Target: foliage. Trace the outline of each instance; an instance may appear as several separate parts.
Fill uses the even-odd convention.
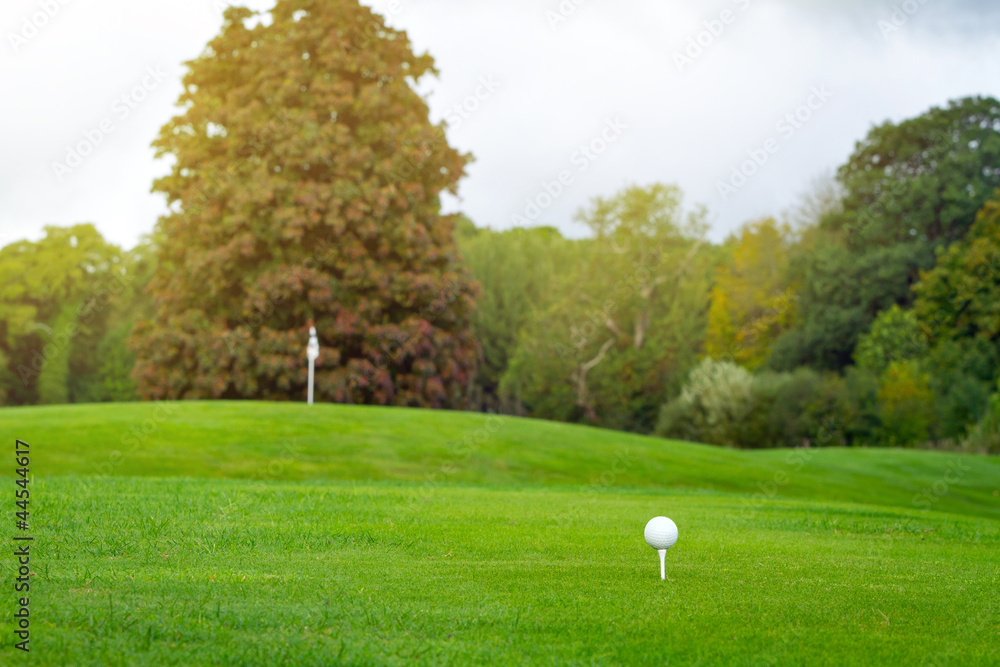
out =
[[[937,342],[921,364],[931,376],[931,387],[934,392],[937,417],[937,424],[932,435],[936,439],[953,439],[962,437],[969,426],[978,422],[985,409],[989,395],[1000,371],[1000,349],[990,341],[981,338]]]
[[[792,373],[764,373],[754,376],[731,362],[721,362],[705,359],[691,375],[680,396],[664,405],[657,428],[658,435],[731,447],[750,448],[792,447],[812,443],[827,446],[844,444],[843,420],[847,398],[845,382],[835,376],[821,374],[805,367]]]
[[[128,347],[127,343],[132,329],[132,322],[128,322],[110,331],[102,341],[97,353],[101,361],[98,371],[93,394],[100,399],[116,402],[134,401],[139,399],[136,383],[132,376],[132,372],[135,365],[135,355]]]
[[[663,436],[732,447],[744,444],[740,431],[743,424],[754,408],[753,377],[743,368],[730,362],[716,362],[706,358],[701,364],[692,371],[680,395],[664,407],[656,431]]]
[[[738,237],[729,240],[733,248],[731,257],[716,270],[714,286],[712,290],[706,346],[706,353],[716,359],[731,360],[751,370],[760,367],[767,359],[771,342],[781,333],[789,328],[794,318],[794,293],[785,282],[791,233],[789,228],[769,218],[743,227]]]
[[[685,215],[677,187],[657,184],[645,188],[632,186],[610,198],[598,198],[577,217],[595,233],[579,268],[560,277],[551,305],[526,326],[500,389],[521,400],[535,416],[648,432],[654,427],[659,406],[671,392],[679,391],[682,378],[696,362],[705,333],[710,272],[714,269],[715,255],[700,238],[705,229],[701,210]]]
[[[65,344],[55,340],[48,344],[44,353],[45,357],[45,362],[40,370],[37,380],[38,404],[61,404],[70,402],[69,384],[70,378],[70,363],[71,345],[68,339]],[[71,331],[75,324],[79,307],[78,303],[70,303],[64,305],[54,320],[51,328],[52,332],[66,332]]]
[[[878,395],[879,385],[879,376],[865,369],[854,367],[848,367],[844,374],[845,399],[843,403],[842,422],[842,431],[845,444],[856,445],[879,445],[882,432],[882,413],[880,408]]]
[[[929,437],[934,411],[934,397],[930,387],[930,376],[922,370],[916,361],[902,362],[891,362],[880,382],[878,397],[881,409],[882,431],[883,442],[891,446],[903,446],[926,441]]]
[[[941,253],[934,268],[923,274],[920,283],[913,288],[916,294],[915,313],[927,334],[935,341],[965,339],[980,337],[993,342],[1000,340],[1000,226],[1000,190],[996,199],[988,202],[979,213],[967,237]]]
[[[903,310],[894,305],[888,309],[881,312],[875,320],[870,331],[862,336],[855,352],[855,359],[858,366],[877,374],[883,373],[891,363],[922,358],[928,353],[927,341],[913,312],[909,310]]]
[[[505,402],[499,393],[500,381],[515,350],[519,333],[539,311],[549,306],[555,294],[555,281],[574,270],[573,259],[579,256],[582,243],[567,241],[555,228],[545,227],[497,232],[476,228],[466,220],[457,235],[457,241],[463,258],[471,273],[483,289],[472,318],[474,333],[482,348],[482,356],[476,380],[480,396],[477,402],[480,407],[503,412],[517,411],[518,406]]]
[[[933,267],[936,250],[962,239],[975,220],[976,214],[1000,182],[1000,115],[1000,101],[975,97],[959,100],[898,124],[887,122],[871,130],[837,174],[844,191],[843,210],[825,215],[813,240],[793,253],[791,275],[797,285],[799,325],[776,341],[771,367],[788,370],[802,364],[839,371],[850,364],[855,345],[879,312],[895,304],[907,308],[913,301],[911,286],[919,280],[920,271]]]
[[[970,431],[964,443],[965,447],[970,450],[989,454],[1000,455],[1000,385],[998,385],[998,391],[990,396],[988,406],[981,419]]]
[[[462,405],[476,369],[477,345],[470,328],[475,286],[461,262],[453,238],[453,219],[440,214],[440,193],[455,192],[469,158],[449,147],[442,127],[429,123],[427,104],[413,88],[425,75],[437,73],[430,55],[415,56],[406,33],[386,26],[383,17],[355,1],[278,0],[266,21],[251,22],[256,15],[246,8],[227,8],[222,31],[188,67],[179,104],[184,111],[164,126],[154,144],[158,157],[173,157],[171,172],[153,184],[165,196],[171,211],[157,223],[158,267],[151,285],[156,315],[139,323],[133,337],[139,393],[145,398],[259,398],[286,400],[305,395],[307,369],[302,360],[310,319],[315,320],[322,350],[316,375],[316,400],[439,407]]]
[[[128,254],[104,240],[92,225],[84,224],[64,228],[46,227],[44,237],[37,242],[19,241],[0,249],[0,361],[6,361],[0,377],[0,399],[7,404],[60,403],[87,400],[86,392],[80,388],[80,379],[97,372],[100,362],[98,350],[115,307],[136,277],[128,262]]]
[[[782,223],[766,218],[747,225],[719,247],[704,240],[705,211],[686,212],[674,186],[631,187],[593,202],[577,214],[593,236],[571,241],[552,228],[494,231],[476,228],[466,217],[440,215],[440,193],[454,190],[469,158],[452,149],[413,87],[435,68],[429,56],[414,56],[406,36],[357,3],[281,0],[269,21],[254,23],[250,10],[230,9],[222,32],[189,67],[179,115],[162,129],[156,151],[177,160],[171,172],[154,184],[171,206],[152,237],[127,253],[104,241],[91,225],[47,229],[41,242],[19,242],[0,250],[0,404],[122,401],[156,397],[217,397],[292,400],[304,393],[303,345],[309,318],[315,319],[323,345],[316,385],[319,400],[445,407],[515,413],[753,449],[809,444],[902,445],[961,443],[989,450],[994,426],[991,398],[1000,376],[1000,174],[1000,103],[988,98],[966,98],[898,124],[888,123],[872,129],[832,182],[821,182]]]

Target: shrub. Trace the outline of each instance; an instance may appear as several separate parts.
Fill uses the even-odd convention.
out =
[[[912,311],[900,309],[896,304],[879,314],[869,331],[861,337],[854,355],[858,367],[880,374],[885,371],[892,362],[908,360],[925,356],[928,348],[927,340],[920,328],[920,324]]]
[[[741,425],[753,409],[753,377],[745,369],[730,362],[717,362],[706,358],[690,375],[687,383],[678,397],[665,405],[660,414],[656,432],[663,436],[705,442],[722,446],[744,446],[741,436]]]
[[[930,387],[930,376],[922,371],[916,362],[892,362],[882,377],[878,393],[882,422],[882,439],[884,444],[891,446],[906,446],[925,441],[929,438],[930,430],[935,409],[933,392]]]
[[[764,373],[755,377],[732,363],[706,360],[694,371],[679,397],[665,405],[661,412],[657,433],[664,436],[719,445],[746,448],[765,448],[801,445],[806,442],[821,445],[839,445],[845,442],[843,415],[847,401],[846,382],[833,374],[826,375],[804,368],[791,373]]]
[[[998,386],[998,393],[994,393],[990,398],[987,410],[980,421],[970,431],[963,443],[964,449],[995,455],[1000,454],[1000,386]]]

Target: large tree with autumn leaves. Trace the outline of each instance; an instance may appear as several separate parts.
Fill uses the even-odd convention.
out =
[[[132,342],[138,358],[135,374],[141,394],[148,398],[242,398],[285,399],[303,396],[307,373],[303,362],[309,319],[315,320],[322,348],[316,379],[317,398],[331,401],[440,407],[460,405],[476,365],[477,345],[469,327],[475,289],[457,254],[451,217],[440,215],[440,192],[454,192],[469,158],[448,146],[442,127],[429,123],[427,106],[413,87],[422,76],[436,73],[431,56],[414,54],[406,34],[388,27],[381,16],[354,0],[279,0],[269,15],[259,16],[244,7],[228,8],[222,31],[188,67],[179,104],[183,111],[163,127],[154,145],[159,156],[173,156],[171,172],[153,185],[166,196],[171,212],[158,222],[159,268],[151,284],[156,316],[137,325]]]

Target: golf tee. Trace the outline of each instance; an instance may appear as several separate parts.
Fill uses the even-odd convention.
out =
[[[666,549],[659,549],[658,551],[660,560],[661,576],[661,580],[665,580],[665,561]]]

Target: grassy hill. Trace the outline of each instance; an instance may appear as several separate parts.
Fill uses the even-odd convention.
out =
[[[471,664],[996,664],[1000,659],[1000,562],[1000,461],[980,457],[896,450],[737,451],[524,419],[414,410],[233,402],[77,406],[0,409],[0,427],[11,445],[17,436],[32,444],[32,662],[39,664]],[[659,513],[672,517],[680,528],[680,540],[668,554],[668,581],[660,582],[656,553],[641,540],[644,522]],[[5,587],[0,635],[11,638],[14,593]],[[17,567],[10,557],[0,559],[0,578],[13,582]],[[0,664],[19,658],[5,639]],[[4,521],[0,538],[11,544],[13,521]],[[1,482],[12,492],[13,459]]]
[[[825,448],[747,451],[672,441],[574,425],[469,413],[374,407],[241,402],[93,405],[0,409],[0,429],[8,436],[36,442],[40,453],[33,466],[38,475],[97,475],[223,478],[267,480],[333,480],[510,486],[589,487],[660,491],[714,490],[760,497],[778,496],[868,503],[915,509],[927,508],[977,516],[1000,517],[1000,459],[911,450]]]

